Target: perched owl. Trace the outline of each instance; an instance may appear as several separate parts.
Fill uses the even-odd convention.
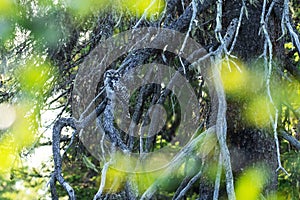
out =
[[[110,95],[116,96],[122,104],[129,103],[130,94],[126,85],[122,80],[120,75],[118,71],[114,70],[107,70],[104,75],[105,77],[104,84],[106,88],[107,96],[109,98],[112,96]]]
[[[118,71],[111,69],[109,70],[107,70],[104,75],[105,78],[104,82],[105,86],[110,85],[108,86],[113,87],[114,84],[119,81],[120,77],[120,75]]]
[[[107,98],[114,104],[115,102],[116,94],[115,90],[116,86],[118,83],[120,78],[120,74],[115,70],[111,69],[112,70],[107,70],[104,75],[104,85],[106,90]]]
[[[114,114],[117,119],[118,119],[120,128],[124,130],[128,127],[128,123],[130,123],[129,107],[129,103],[130,93],[125,83],[123,82],[119,72],[111,69],[112,70],[107,70],[104,75],[105,79],[104,80],[104,84],[106,89],[107,97],[110,101],[110,104],[114,110]]]

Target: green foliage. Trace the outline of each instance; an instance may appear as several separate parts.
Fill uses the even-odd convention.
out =
[[[288,175],[282,172],[279,175],[279,181],[278,192],[287,199],[289,200],[300,199],[300,161],[299,152],[291,150],[282,154],[283,167],[286,169],[289,174]]]
[[[89,157],[84,158],[85,155],[79,156],[76,158],[75,156],[71,157],[70,157],[73,153],[77,152],[72,152],[72,154],[68,154],[69,160],[69,161],[64,162],[63,171],[65,180],[70,183],[73,183],[74,187],[73,187],[77,195],[76,197],[77,199],[88,200],[92,199],[93,197],[96,193],[98,189],[99,185],[97,185],[97,179],[98,175],[95,171],[90,169],[90,165],[96,166],[94,165],[96,164],[90,164],[92,163],[92,159],[93,158]],[[59,196],[68,199],[65,191],[60,185],[58,188],[58,192]],[[89,166],[85,166],[87,165],[83,162],[83,159],[89,160]]]
[[[44,191],[46,187],[47,181],[47,176],[44,176],[40,174],[37,170],[30,168],[26,167],[22,167],[15,170],[13,170],[10,175],[11,176],[0,176],[0,199],[2,200],[21,199],[28,200],[37,199],[41,199],[46,196]]]

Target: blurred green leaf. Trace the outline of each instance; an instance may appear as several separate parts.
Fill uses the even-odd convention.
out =
[[[99,173],[99,172],[96,167],[87,156],[83,155],[83,161],[86,166],[87,167],[95,171],[95,172]]]

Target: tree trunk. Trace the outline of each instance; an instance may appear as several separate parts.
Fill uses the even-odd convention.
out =
[[[276,148],[274,139],[272,129],[254,128],[254,126],[249,125],[241,113],[248,107],[248,102],[246,99],[245,101],[228,99],[227,117],[228,121],[228,127],[227,131],[229,147],[231,152],[233,169],[236,177],[243,172],[246,168],[256,164],[262,164],[268,167],[270,174],[267,187],[266,186],[267,193],[276,189],[277,183],[277,175],[276,168],[277,170]],[[260,20],[262,9],[262,1],[260,1],[259,5],[247,5],[249,18],[244,17],[242,23],[235,48],[232,54],[239,57],[246,66],[251,69],[257,66],[251,66],[252,61],[258,58],[263,53],[264,45],[264,37],[262,32],[259,36],[259,31],[261,27]],[[239,16],[241,6],[233,1],[225,1],[224,10],[227,11],[224,21],[225,25],[231,22],[228,20]],[[280,37],[276,33],[280,33],[280,23],[277,21],[272,12],[269,23],[274,25],[270,31],[273,44],[276,44],[275,40]],[[274,49],[282,49],[283,45],[279,47],[281,44],[277,44]],[[260,69],[260,71],[264,71],[264,69]]]

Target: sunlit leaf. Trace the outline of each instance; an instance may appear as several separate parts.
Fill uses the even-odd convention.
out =
[[[236,199],[239,200],[255,200],[259,199],[259,197],[267,180],[267,175],[265,169],[255,168],[253,169],[249,169],[245,171],[244,175],[243,175],[239,178],[237,182],[236,193]]]
[[[142,1],[138,0],[129,0],[125,1],[122,1],[122,8],[129,11],[130,12],[138,17],[140,17],[144,14],[146,18],[155,17],[157,17],[163,10],[165,6],[165,1],[163,0],[146,0]]]
[[[84,155],[83,157],[83,161],[86,166],[91,169],[95,171],[95,172],[99,172],[96,167],[87,156]]]
[[[292,42],[288,42],[290,43],[285,43],[284,46],[286,49],[293,49],[294,47]]]
[[[12,129],[12,133],[15,140],[15,142],[18,146],[18,149],[22,150],[25,147],[27,147],[33,144],[34,142],[34,129],[36,125],[34,122],[35,122],[35,116],[33,115],[29,115],[28,117],[28,111],[26,108],[26,104],[25,106],[24,104],[25,108],[18,108],[17,113],[17,119]]]
[[[5,172],[9,172],[11,168],[17,167],[19,157],[19,153],[26,147],[30,146],[35,142],[34,129],[34,115],[29,115],[29,109],[27,105],[23,104],[22,106],[17,107],[11,112],[15,112],[15,117],[14,122],[10,130],[5,133],[5,135],[0,138],[0,148],[1,152],[0,157],[0,171]],[[9,113],[5,114],[8,115]]]
[[[0,144],[0,172],[3,176],[6,172],[7,174],[13,166],[14,168],[14,164],[16,160],[17,156],[14,143],[11,142],[7,136],[6,137],[1,139]]]
[[[300,60],[299,53],[297,52],[295,52],[294,57],[295,61],[298,62]]]

